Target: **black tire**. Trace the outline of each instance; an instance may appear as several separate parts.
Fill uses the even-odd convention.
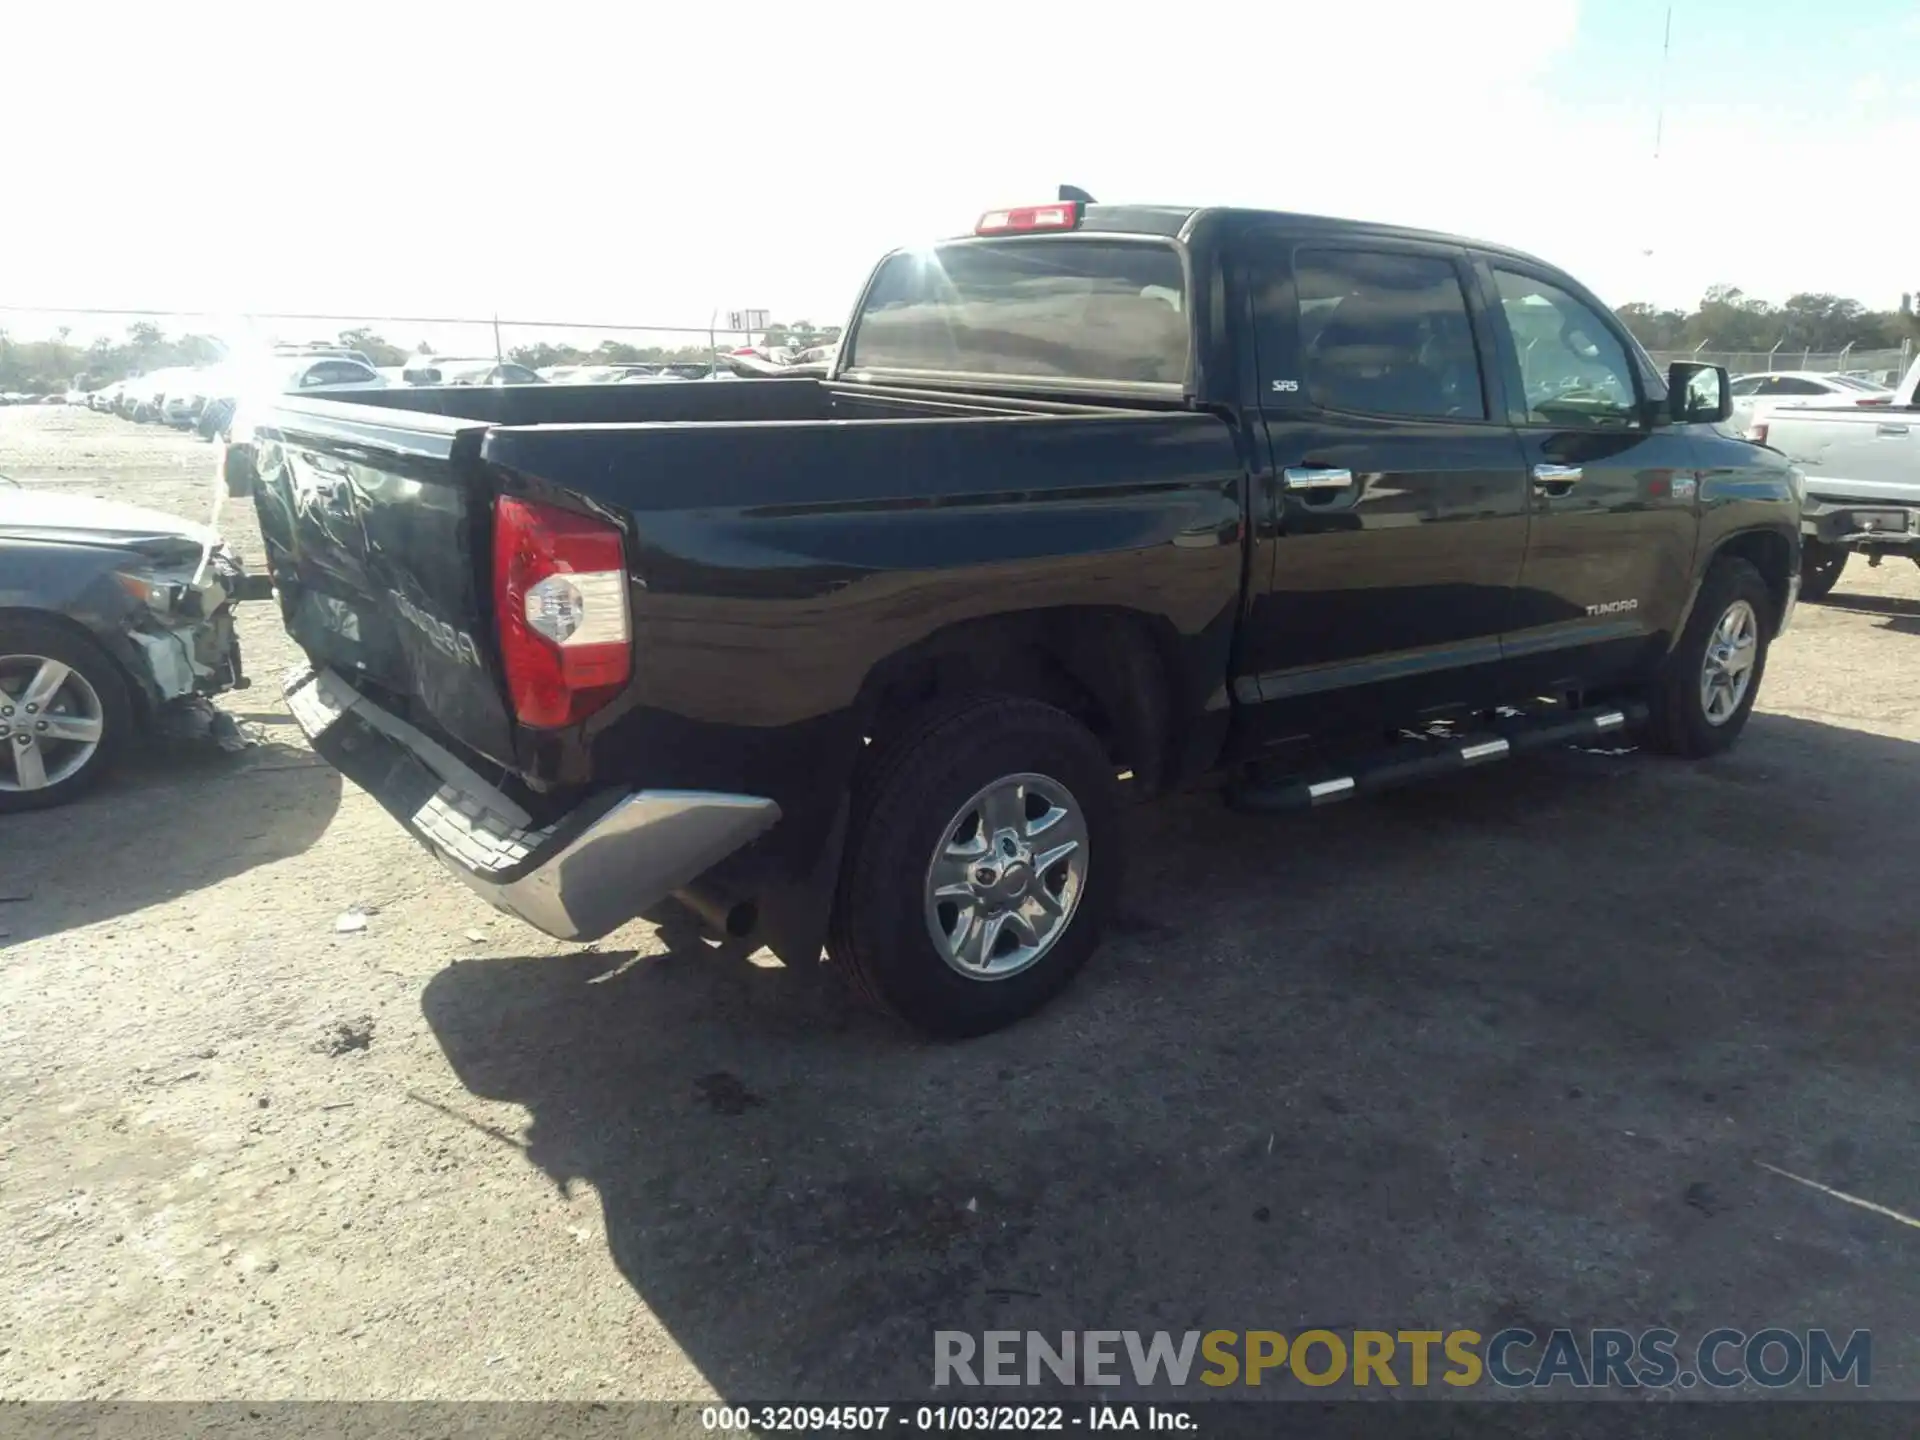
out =
[[[242,497],[252,493],[257,483],[258,476],[252,447],[248,445],[235,445],[229,444],[222,457],[222,474],[227,494],[231,497]]]
[[[42,809],[68,803],[95,787],[114,766],[129,740],[133,727],[132,705],[126,678],[116,663],[91,640],[56,622],[27,618],[0,620],[0,657],[27,656],[56,660],[82,678],[98,700],[102,735],[90,757],[68,776],[37,789],[20,789],[15,749],[0,768],[0,814]],[[18,698],[19,680],[0,674],[9,694],[0,699],[0,713],[1,726],[10,728],[0,743],[14,747],[20,727],[35,723]],[[43,752],[43,771],[50,752]]]
[[[827,941],[832,962],[862,996],[922,1032],[939,1037],[973,1036],[999,1029],[1036,1011],[1065,987],[1095,949],[1121,882],[1123,838],[1115,768],[1098,740],[1074,719],[1051,705],[993,694],[965,701],[923,717],[865,761],[855,783],[847,842]],[[1027,968],[1002,979],[975,978],[959,973],[935,945],[926,909],[929,864],[961,807],[997,779],[1025,774],[1045,776],[1068,790],[1085,824],[1087,861],[1077,900],[1049,948]]]
[[[1651,750],[1688,758],[1703,758],[1729,750],[1745,727],[1763,680],[1768,650],[1779,620],[1775,599],[1756,568],[1743,558],[1725,557],[1715,561],[1706,575],[1681,640],[1670,653],[1648,695],[1650,714],[1645,739]],[[1708,661],[1708,650],[1724,618],[1741,602],[1749,607],[1755,619],[1755,651],[1746,688],[1733,712],[1717,724],[1708,717],[1702,693],[1702,677]]]
[[[1843,547],[1809,539],[1803,542],[1800,598],[1804,601],[1812,602],[1822,600],[1834,590],[1847,563],[1849,552]]]

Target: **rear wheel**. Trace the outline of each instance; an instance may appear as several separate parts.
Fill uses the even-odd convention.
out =
[[[222,474],[227,494],[232,497],[241,497],[252,493],[257,483],[257,470],[252,446],[227,444],[222,457]]]
[[[1729,750],[1747,723],[1760,686],[1772,633],[1777,623],[1774,599],[1756,568],[1744,559],[1727,557],[1714,562],[1706,577],[1684,634],[1669,656],[1649,695],[1650,718],[1646,737],[1651,749],[1696,759]]]
[[[1801,600],[1817,601],[1829,595],[1837,585],[1848,559],[1849,552],[1843,547],[1809,539],[1803,542]]]
[[[1122,843],[1114,768],[1097,738],[1064,712],[1032,700],[992,695],[965,702],[912,726],[869,763],[855,789],[854,806],[828,943],[833,961],[865,996],[922,1031],[941,1036],[972,1036],[1000,1028],[1037,1010],[1067,984],[1095,948],[1119,879]]]
[[[59,626],[36,620],[0,621],[0,798],[0,814],[63,805],[89,790],[109,769],[132,726],[131,708],[126,683],[115,663],[89,641]]]

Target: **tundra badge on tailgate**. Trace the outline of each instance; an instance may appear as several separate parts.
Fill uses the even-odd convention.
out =
[[[481,663],[474,640],[465,631],[457,631],[448,623],[437,619],[421,609],[398,591],[389,589],[389,593],[401,615],[431,641],[435,649],[462,664],[479,668]]]

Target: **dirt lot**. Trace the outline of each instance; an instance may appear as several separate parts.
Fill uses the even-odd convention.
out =
[[[1872,1328],[1876,1393],[1920,1397],[1919,1229],[1784,1179],[1770,1165],[1910,1214],[1920,1211],[1920,902],[1920,570],[1855,562],[1831,605],[1808,607],[1777,649],[1753,726],[1735,756],[1705,766],[1570,751],[1306,818],[1252,821],[1195,796],[1142,812],[1126,921],[1063,1003],[1012,1032],[957,1047],[922,1044],[791,973],[634,926],[591,948],[549,943],[448,882],[382,813],[304,749],[274,682],[291,657],[269,606],[252,606],[241,626],[256,687],[226,702],[269,741],[236,757],[198,746],[155,753],[77,808],[0,822],[0,1397],[918,1397],[927,1391],[934,1329],[1640,1326]],[[189,437],[54,409],[0,411],[0,473],[201,516],[211,502],[210,450]],[[257,565],[251,513],[233,508],[221,523]],[[336,915],[375,906],[364,933],[336,934]]]

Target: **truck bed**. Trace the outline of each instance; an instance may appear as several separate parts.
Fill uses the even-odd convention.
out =
[[[1877,501],[1909,505],[1920,504],[1920,416],[1907,408],[1836,407],[1797,407],[1775,411],[1767,420],[1767,443],[1785,454],[1804,473],[1809,494],[1824,500]]]
[[[257,504],[286,624],[317,671],[329,671],[511,796],[536,822],[568,811],[591,785],[647,783],[649,755],[673,754],[672,783],[771,796],[789,813],[843,782],[859,747],[856,703],[884,662],[949,628],[999,613],[1106,606],[1139,612],[1174,647],[1205,647],[1193,674],[1221,674],[1241,591],[1244,469],[1235,432],[1217,416],[1180,410],[919,392],[800,379],[615,386],[395,389],[277,402],[260,421]],[[493,501],[509,494],[594,513],[622,530],[630,588],[634,676],[618,700],[566,732],[519,724],[503,687],[491,569]]]

